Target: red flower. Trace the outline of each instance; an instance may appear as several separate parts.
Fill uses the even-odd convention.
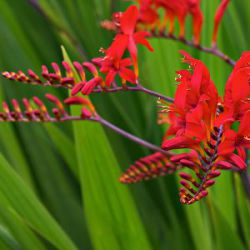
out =
[[[116,58],[121,59],[126,49],[128,49],[130,53],[134,66],[136,77],[138,76],[138,71],[137,52],[137,48],[136,44],[141,44],[145,46],[151,51],[153,51],[153,49],[149,43],[144,37],[148,36],[148,32],[140,31],[142,32],[135,32],[136,25],[139,17],[139,12],[136,6],[130,6],[122,15],[120,19],[120,29],[121,33],[116,35],[114,41],[111,45],[106,52],[108,56],[112,58]]]
[[[240,120],[246,111],[250,109],[250,82],[250,51],[243,53],[241,57],[237,62],[227,82],[226,87],[224,99],[225,112],[229,117],[230,115],[236,120]]]
[[[105,58],[96,58],[92,60],[96,64],[100,65],[100,72],[106,74],[105,84],[109,87],[114,80],[116,75],[118,74],[121,78],[123,82],[127,81],[131,83],[136,83],[136,77],[134,72],[130,69],[128,67],[132,65],[132,62],[130,58],[121,59],[117,58],[112,58],[108,56],[103,57]]]
[[[164,140],[162,147],[165,149],[182,148],[188,147],[197,149],[197,145],[206,138],[210,134],[216,114],[218,99],[217,91],[210,77],[208,70],[202,62],[193,58],[185,52],[181,52],[184,56],[184,61],[190,65],[193,72],[186,70],[177,71],[180,77],[176,80],[180,83],[177,88],[174,103],[168,107],[169,120],[170,126],[165,135],[165,139],[171,135],[176,135],[177,137],[170,140]]]
[[[235,166],[243,170],[246,166],[245,162],[245,149],[250,147],[250,106],[249,102],[250,88],[249,80],[250,66],[249,67],[250,56],[250,52],[245,52],[237,63],[228,81],[225,93],[224,102],[218,96],[216,88],[210,78],[209,72],[203,63],[184,52],[181,53],[184,55],[184,62],[188,63],[191,67],[191,71],[184,70],[178,71],[179,77],[177,80],[180,83],[177,88],[174,103],[168,107],[169,120],[170,126],[166,133],[162,146],[166,150],[181,148],[187,148],[194,149],[198,154],[199,165],[202,169],[203,165],[209,166],[213,163],[215,168],[228,169]],[[239,121],[239,128],[238,133],[231,129],[232,125],[234,121]],[[168,139],[173,134],[174,138]],[[185,161],[185,164],[191,164]],[[238,154],[234,154],[236,150]]]
[[[245,148],[250,148],[250,125],[249,127],[250,121],[250,109],[249,111],[245,113],[245,114],[240,122],[239,128],[238,132],[234,132],[236,131],[230,129],[226,130],[223,137],[222,142],[219,147],[219,155],[227,155],[232,154],[236,149],[237,151],[239,156],[244,160],[246,159]]]

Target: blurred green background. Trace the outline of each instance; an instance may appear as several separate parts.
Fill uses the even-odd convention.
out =
[[[119,175],[137,158],[147,155],[149,151],[103,128],[99,124],[86,123],[42,124],[0,124],[0,150],[0,249],[41,249],[124,250],[200,249],[204,250],[225,249],[250,249],[250,205],[238,175],[225,172],[217,179],[217,184],[211,188],[207,198],[196,204],[189,206],[179,204],[177,175],[170,176],[126,187],[118,182]],[[60,45],[65,47],[72,60],[84,61],[97,56],[99,47],[108,47],[114,35],[100,28],[99,22],[110,17],[113,11],[124,10],[129,2],[106,0],[39,0],[39,6],[34,7],[29,0],[0,0],[0,71],[11,71],[32,69],[38,73],[42,64],[49,64],[54,61],[59,63],[63,60]],[[150,53],[141,48],[140,53],[142,83],[149,88],[173,96],[176,85],[174,79],[176,70],[183,68],[178,50],[185,49],[194,56],[203,60],[209,68],[216,85],[222,94],[231,68],[218,59],[172,41],[164,40],[151,40],[156,52]],[[159,145],[165,128],[156,125],[156,100],[141,93],[96,94],[91,97],[98,110],[103,117],[126,130]],[[238,59],[241,53],[249,48],[250,5],[249,0],[234,0],[231,4],[224,18],[219,37],[219,47],[233,58]],[[35,96],[43,97],[45,92],[50,92],[64,99],[68,94],[66,90],[29,86],[11,82],[1,79],[0,92],[1,99],[21,98]],[[213,17],[220,0],[202,0],[202,7],[205,17],[202,39],[202,44],[209,46],[213,27]],[[191,20],[188,21],[189,39]]]

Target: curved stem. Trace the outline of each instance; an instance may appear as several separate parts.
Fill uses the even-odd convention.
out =
[[[200,45],[197,45],[192,41],[187,40],[183,38],[180,38],[176,36],[168,34],[164,32],[159,33],[153,32],[151,32],[149,37],[156,38],[163,38],[177,41],[182,43],[190,47],[192,47],[204,52],[207,53],[211,54],[221,59],[231,66],[235,66],[235,61],[221,51],[216,47],[210,47],[212,48],[206,47],[204,47]]]
[[[174,99],[170,97],[162,95],[163,94],[159,94],[159,93],[148,89],[140,85],[138,85],[139,91],[143,92],[148,94],[159,98],[168,102],[172,102],[170,103],[174,102]]]
[[[131,134],[123,130],[111,123],[101,117],[99,117],[94,120],[94,121],[98,122],[103,125],[114,131],[119,134],[127,138],[132,141],[133,141],[142,146],[157,152],[160,152],[166,155],[170,155],[170,153],[164,150],[158,146],[157,146]]]
[[[170,97],[166,96],[154,91],[148,89],[139,84],[134,87],[130,87],[128,86],[124,87],[114,86],[115,87],[108,88],[104,90],[100,88],[94,90],[93,93],[111,93],[124,91],[139,92],[143,92],[147,94],[151,95],[171,103],[175,100],[174,99]]]

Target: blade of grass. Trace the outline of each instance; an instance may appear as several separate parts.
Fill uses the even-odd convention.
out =
[[[1,241],[5,243],[8,247],[9,245],[9,249],[20,249],[21,247],[20,245],[13,236],[4,225],[1,224],[0,227],[0,235]],[[0,249],[2,249],[1,247]]]
[[[58,151],[61,156],[65,161],[73,173],[76,178],[79,178],[78,173],[76,155],[74,148],[74,144],[68,136],[64,134],[64,132],[54,124],[45,124],[45,128]]]
[[[32,247],[36,246],[36,249],[41,250],[45,250],[45,248],[42,243],[37,237],[34,233],[24,222],[11,206],[2,193],[0,193],[0,198],[1,196],[0,203],[1,204],[0,211],[0,216],[8,227],[9,230],[14,237],[17,242],[16,242],[12,240],[9,242],[12,243],[14,249],[24,248],[27,249],[32,249]]]
[[[237,207],[239,218],[243,233],[244,239],[248,250],[249,248],[250,250],[250,239],[249,237],[250,233],[250,229],[249,225],[250,221],[250,202],[248,198],[246,198],[246,194],[244,189],[242,185],[242,182],[239,175],[235,173],[234,177],[235,183],[235,187],[236,197]]]
[[[118,182],[118,178],[120,174],[118,163],[103,129],[101,125],[97,124],[81,123],[73,123],[77,155],[80,172],[80,179],[84,204],[84,209],[92,242],[94,249],[151,249],[150,244],[148,240],[132,197],[128,189]],[[65,49],[63,49],[64,60],[72,63]],[[76,107],[72,113],[79,111]],[[80,77],[76,75],[75,77]]]
[[[61,227],[57,223],[51,216],[44,207],[38,200],[34,194],[30,189],[23,181],[14,171],[5,159],[0,155],[0,191],[5,197],[11,205],[24,221],[49,241],[53,244],[60,249],[70,250],[71,249],[76,249],[74,244],[63,231]]]

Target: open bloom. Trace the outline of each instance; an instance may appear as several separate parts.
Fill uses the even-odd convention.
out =
[[[225,113],[232,116],[236,120],[240,120],[246,111],[250,109],[250,56],[250,52],[248,51],[243,53],[241,57],[237,62],[227,82],[225,91],[224,102]]]
[[[112,58],[121,59],[124,54],[125,50],[128,49],[132,59],[135,71],[136,78],[138,75],[137,44],[141,44],[145,46],[151,51],[153,51],[153,49],[145,37],[149,36],[148,35],[148,32],[142,31],[137,32],[135,31],[137,22],[139,17],[139,12],[137,7],[135,6],[130,6],[122,15],[120,18],[120,33],[116,35],[114,41],[111,45],[107,50],[106,52],[108,57]]]
[[[182,187],[180,193],[181,202],[187,204],[191,204],[207,195],[207,188],[211,186],[216,182],[212,179],[218,176],[218,169],[229,169],[236,167],[241,170],[246,169],[246,158],[245,149],[250,149],[250,115],[249,96],[250,92],[249,75],[249,68],[250,56],[249,52],[245,52],[237,63],[229,79],[227,84],[224,98],[218,96],[216,88],[210,78],[209,71],[201,61],[193,58],[183,51],[184,61],[190,65],[191,70],[181,70],[177,72],[180,76],[176,79],[179,83],[176,93],[174,102],[166,109],[169,117],[166,120],[170,125],[163,140],[162,148],[166,150],[185,148],[191,149],[193,151],[175,157],[173,160],[193,170],[198,178],[198,179],[184,173],[180,174]],[[233,129],[232,125],[237,125],[235,122],[239,123],[239,127],[237,132]]]
[[[218,131],[220,127],[222,143],[217,145],[219,148],[219,155],[227,155],[237,150],[240,157],[244,158],[244,148],[249,148],[250,99],[249,101],[250,89],[249,79],[250,67],[249,69],[250,56],[250,52],[245,52],[236,64],[234,69],[227,83],[224,98],[219,97],[215,86],[210,78],[209,71],[201,61],[193,58],[183,51],[184,57],[184,62],[187,62],[191,67],[191,72],[187,70],[178,71],[179,77],[177,80],[179,83],[176,93],[174,103],[168,107],[168,111],[169,117],[168,121],[170,125],[166,133],[162,146],[165,149],[183,148],[184,147],[197,149],[197,144],[213,139],[214,130]],[[240,122],[239,130],[237,134],[231,127],[236,120]],[[168,140],[168,137],[173,135],[177,137]],[[203,149],[202,144],[199,148],[199,150]]]
[[[176,93],[174,102],[168,109],[170,126],[166,133],[165,138],[171,135],[177,135],[173,138],[164,140],[162,147],[165,149],[182,148],[187,147],[191,148],[196,147],[203,140],[207,137],[211,128],[216,112],[218,97],[217,91],[213,83],[210,78],[210,74],[205,66],[201,61],[194,59],[184,52],[181,53],[184,54],[184,62],[187,62],[191,67],[193,72],[186,70],[177,71],[180,77],[176,79],[179,83]]]
[[[224,137],[219,147],[219,154],[222,155],[228,155],[232,153],[236,150],[237,150],[239,156],[244,160],[246,159],[245,149],[250,147],[250,125],[249,127],[250,121],[250,110],[245,113],[245,114],[240,122],[239,128],[238,132],[235,132],[235,131],[231,129],[227,129],[224,134]]]
[[[103,57],[105,58],[96,58],[92,60],[92,61],[100,66],[100,72],[101,72],[107,75],[106,76],[105,82],[106,86],[110,87],[111,83],[115,80],[115,76],[118,75],[120,76],[123,82],[127,81],[131,83],[136,83],[136,77],[134,71],[128,68],[132,65],[132,62],[130,58],[121,59],[116,57],[112,58],[108,56]]]

